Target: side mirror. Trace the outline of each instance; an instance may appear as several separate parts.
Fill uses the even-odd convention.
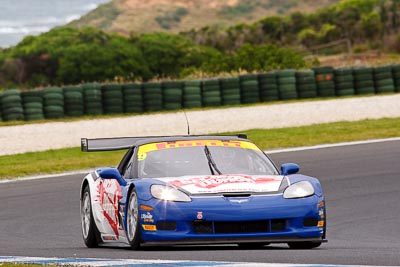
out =
[[[99,176],[103,179],[116,179],[121,186],[125,186],[128,184],[119,172],[118,169],[114,168],[106,168],[108,169],[104,169],[99,172]]]
[[[299,165],[298,165],[294,163],[285,163],[281,165],[281,174],[286,176],[287,175],[294,174],[298,172],[300,168]]]

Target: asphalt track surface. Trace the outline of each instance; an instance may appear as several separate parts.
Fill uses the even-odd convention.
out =
[[[82,175],[72,175],[46,179],[19,181],[0,184],[0,255],[74,258],[78,257],[128,259],[146,259],[212,261],[313,264],[331,264],[391,266],[400,266],[400,141],[388,141],[379,143],[356,145],[271,154],[271,158],[279,165],[284,162],[295,162],[301,165],[301,173],[317,177],[321,180],[327,198],[328,230],[329,243],[323,244],[320,248],[311,250],[289,250],[286,245],[273,245],[258,249],[240,249],[236,246],[151,247],[137,252],[122,248],[105,248],[89,249],[84,246],[81,236],[79,213],[79,189]]]

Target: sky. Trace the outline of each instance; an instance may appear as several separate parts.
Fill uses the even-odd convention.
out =
[[[0,47],[4,48],[16,45],[27,35],[37,35],[43,32],[47,32],[52,28],[56,26],[63,25],[71,21],[76,19],[94,9],[99,5],[111,1],[109,0],[16,0],[0,0]]]

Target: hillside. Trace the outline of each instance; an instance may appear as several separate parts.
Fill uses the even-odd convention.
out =
[[[215,0],[150,0],[146,1],[138,0],[112,0],[111,2],[100,6],[96,9],[78,20],[71,22],[70,26],[81,28],[85,26],[93,26],[109,32],[116,32],[124,35],[128,35],[132,32],[140,33],[149,32],[157,32],[161,31],[175,33],[186,31],[212,25],[225,26],[229,26],[241,22],[252,22],[270,15],[286,15],[295,11],[307,12],[307,13],[339,1],[337,0],[287,0],[283,1],[277,0],[229,0],[225,1]]]
[[[300,69],[321,64],[328,64],[336,66],[365,64],[371,60],[381,64],[398,61],[400,50],[400,0],[343,0],[310,13],[296,12],[280,16],[267,16],[254,22],[236,24],[233,26],[221,28],[205,26],[201,28],[176,34],[157,32],[142,34],[134,34],[128,29],[112,31],[123,33],[129,37],[109,32],[117,23],[122,15],[114,4],[135,4],[134,0],[123,2],[111,2],[96,11],[104,14],[95,21],[99,27],[108,28],[108,32],[94,27],[84,27],[80,29],[69,27],[59,27],[38,36],[28,36],[18,46],[0,52],[0,84],[9,88],[20,86],[30,87],[35,86],[74,84],[85,82],[144,81],[163,79],[203,78],[243,72],[262,72],[287,68]],[[175,15],[180,17],[182,21],[195,12],[200,12],[200,6],[196,8],[194,0],[188,0],[185,6],[176,9]],[[217,1],[213,6],[211,0],[203,0],[204,5],[208,4],[211,10],[218,11],[218,16],[228,16],[219,11],[221,7]],[[153,10],[159,10],[160,1],[153,0],[145,5],[137,4],[135,11],[153,5]],[[251,6],[260,10],[266,9],[259,0]],[[222,10],[229,10],[231,16],[237,8],[233,4],[230,9],[225,5]],[[189,10],[188,2],[194,4]],[[241,9],[246,2],[240,2]],[[210,18],[209,23],[215,23]],[[300,2],[305,6],[307,2]],[[157,19],[157,23],[164,20]],[[114,15],[115,21],[111,19]]]

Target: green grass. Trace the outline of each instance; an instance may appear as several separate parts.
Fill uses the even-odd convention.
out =
[[[30,175],[59,173],[69,171],[87,169],[104,166],[116,166],[123,155],[125,151],[108,152],[82,153],[79,148],[65,148],[67,149],[51,150],[40,152],[32,152],[21,154],[5,156],[0,156],[0,179],[9,178],[29,176]]]
[[[276,129],[264,130],[258,129],[246,131],[248,138],[252,140],[261,148],[267,150],[280,148],[306,146],[321,144],[328,144],[352,141],[367,140],[380,138],[399,137],[400,135],[400,118],[391,118],[389,119],[365,120],[354,122],[341,122],[322,124],[317,124],[309,126]]]
[[[352,122],[341,122],[325,124],[318,124],[309,126],[274,129],[255,129],[246,131],[248,138],[254,142],[262,149],[267,150],[282,148],[334,143],[350,141],[395,137],[400,136],[400,118],[386,118],[388,119],[367,120]],[[81,170],[107,166],[116,166],[123,155],[125,151],[82,153],[79,148],[67,148],[69,149],[52,150],[41,152],[29,153],[6,156],[0,156],[0,179],[20,177],[39,174],[44,174],[61,173],[66,171]],[[236,133],[223,133],[226,134],[238,134]]]

